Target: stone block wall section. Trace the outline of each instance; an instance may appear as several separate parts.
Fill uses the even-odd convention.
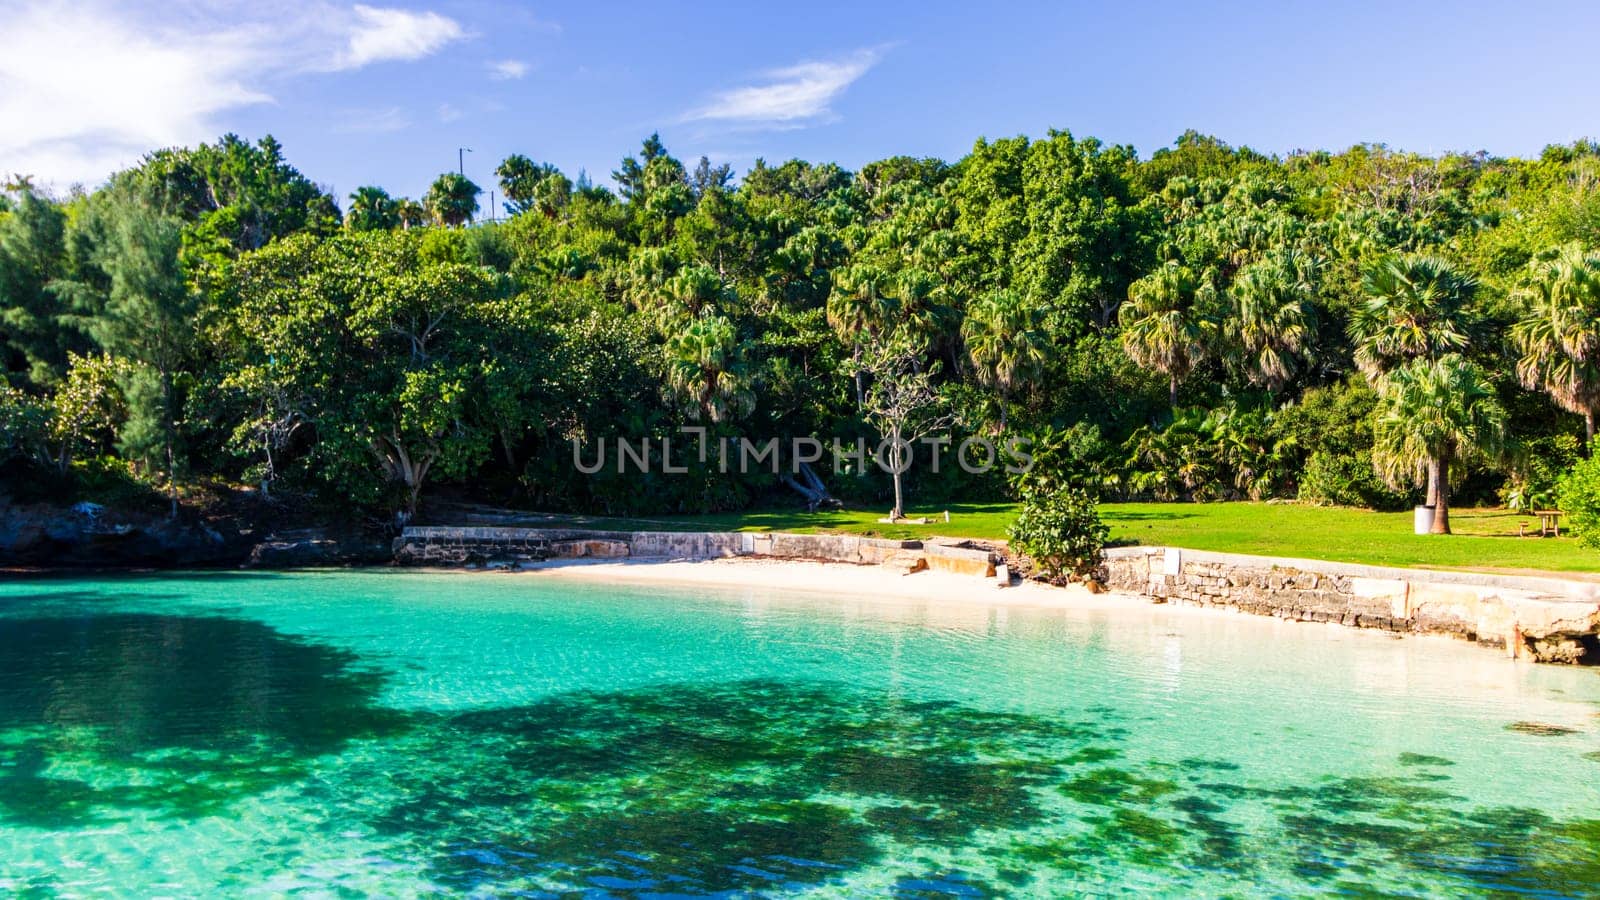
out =
[[[509,565],[555,559],[703,559],[748,556],[870,564],[904,563],[919,560],[929,569],[993,578],[998,557],[989,550],[965,546],[960,542],[903,541],[834,534],[687,532],[627,532],[572,529],[547,529],[496,527],[408,527],[394,542],[395,561],[403,565],[460,566],[471,564]]]
[[[1115,589],[1142,594],[1156,601],[1226,607],[1283,618],[1409,632],[1447,634],[1507,649],[1512,654],[1547,662],[1600,663],[1600,584],[1555,578],[1522,577],[1367,566],[1152,547],[1131,547],[1106,550],[1103,566],[1106,583]]]

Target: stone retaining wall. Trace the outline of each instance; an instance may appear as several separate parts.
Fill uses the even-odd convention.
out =
[[[1512,653],[1550,662],[1600,663],[1600,584],[1551,578],[1516,577],[1364,566],[1163,548],[1135,547],[1108,549],[1103,565],[1106,584],[1115,589],[1142,594],[1156,601],[1230,607],[1242,611],[1304,621],[1327,622],[1401,632],[1442,633],[1505,648]]]
[[[1554,578],[1516,577],[1378,567],[1151,547],[1106,550],[1101,573],[1107,586],[1165,602],[1224,607],[1282,618],[1406,632],[1447,634],[1499,647],[1545,662],[1600,663],[1600,584]],[[833,534],[614,531],[492,527],[408,527],[394,543],[395,560],[400,564],[505,568],[553,559],[700,559],[746,556],[883,565],[906,573],[927,569],[992,578],[1002,558],[992,550],[958,541],[902,541]]]
[[[555,559],[593,558],[698,559],[744,556],[816,560],[862,564],[897,564],[909,571],[925,568],[992,578],[997,557],[989,550],[965,546],[958,542],[903,541],[834,534],[686,532],[642,532],[494,527],[409,527],[394,542],[394,557],[399,564],[441,566],[485,565],[506,566]]]

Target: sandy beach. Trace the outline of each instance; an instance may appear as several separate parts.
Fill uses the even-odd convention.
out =
[[[819,561],[754,558],[724,558],[701,560],[647,561],[570,561],[546,563],[524,573],[532,577],[611,583],[615,582],[760,588],[882,598],[1064,608],[1148,608],[1151,604],[1143,597],[1114,591],[1096,595],[1079,586],[1055,587],[1030,581],[1001,588],[995,580],[935,571],[904,575],[879,566]]]

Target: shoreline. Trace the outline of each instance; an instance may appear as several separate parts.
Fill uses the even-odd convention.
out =
[[[1212,621],[1227,620],[1265,628],[1318,628],[1360,640],[1405,640],[1444,647],[1473,647],[1472,643],[1439,633],[1415,632],[1399,633],[1248,612],[1237,608],[1155,600],[1139,593],[1113,589],[1094,594],[1079,584],[1059,586],[1028,580],[1002,588],[995,580],[929,570],[903,575],[874,565],[823,560],[727,557],[706,559],[559,560],[521,569],[465,569],[446,567],[406,567],[404,571],[430,574],[545,579],[577,584],[761,590],[788,595],[810,595],[835,601],[852,600],[898,608],[990,608],[1063,612],[1071,615],[1101,613],[1141,616],[1176,616],[1180,620]],[[1493,654],[1513,663],[1502,651]]]
[[[730,557],[693,560],[686,559],[574,560],[552,561],[505,574],[597,583],[619,582],[670,585],[762,588],[783,591],[988,604],[1086,607],[1116,596],[1109,606],[1151,605],[1141,597],[1125,592],[1107,592],[1096,596],[1080,586],[1060,588],[1028,580],[1002,588],[995,579],[927,570],[904,575],[878,565],[825,560]],[[485,574],[502,574],[494,570],[477,570]]]

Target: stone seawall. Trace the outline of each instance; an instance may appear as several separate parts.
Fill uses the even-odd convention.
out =
[[[1108,549],[1103,565],[1106,584],[1115,589],[1142,594],[1155,601],[1235,608],[1241,611],[1303,621],[1328,622],[1400,632],[1447,634],[1507,649],[1514,656],[1525,655],[1543,662],[1600,663],[1600,584],[1552,578],[1518,577],[1366,566],[1153,547]]]
[[[707,559],[740,556],[814,560],[889,566],[908,573],[928,569],[993,578],[999,558],[994,552],[955,541],[904,541],[835,534],[615,531],[497,527],[434,527],[407,527],[394,542],[394,559],[402,565],[511,567],[554,559]]]
[[[1520,577],[1367,566],[1154,547],[1134,547],[1106,550],[1101,575],[1106,586],[1159,601],[1218,607],[1300,621],[1323,622],[1401,632],[1447,634],[1501,648],[1543,662],[1600,664],[1600,583],[1552,578]],[[927,569],[992,578],[1003,558],[996,549],[955,540],[904,541],[835,534],[619,531],[498,527],[411,527],[393,542],[395,562],[405,565],[515,569],[549,560],[706,559],[741,556],[879,565],[907,574]]]

